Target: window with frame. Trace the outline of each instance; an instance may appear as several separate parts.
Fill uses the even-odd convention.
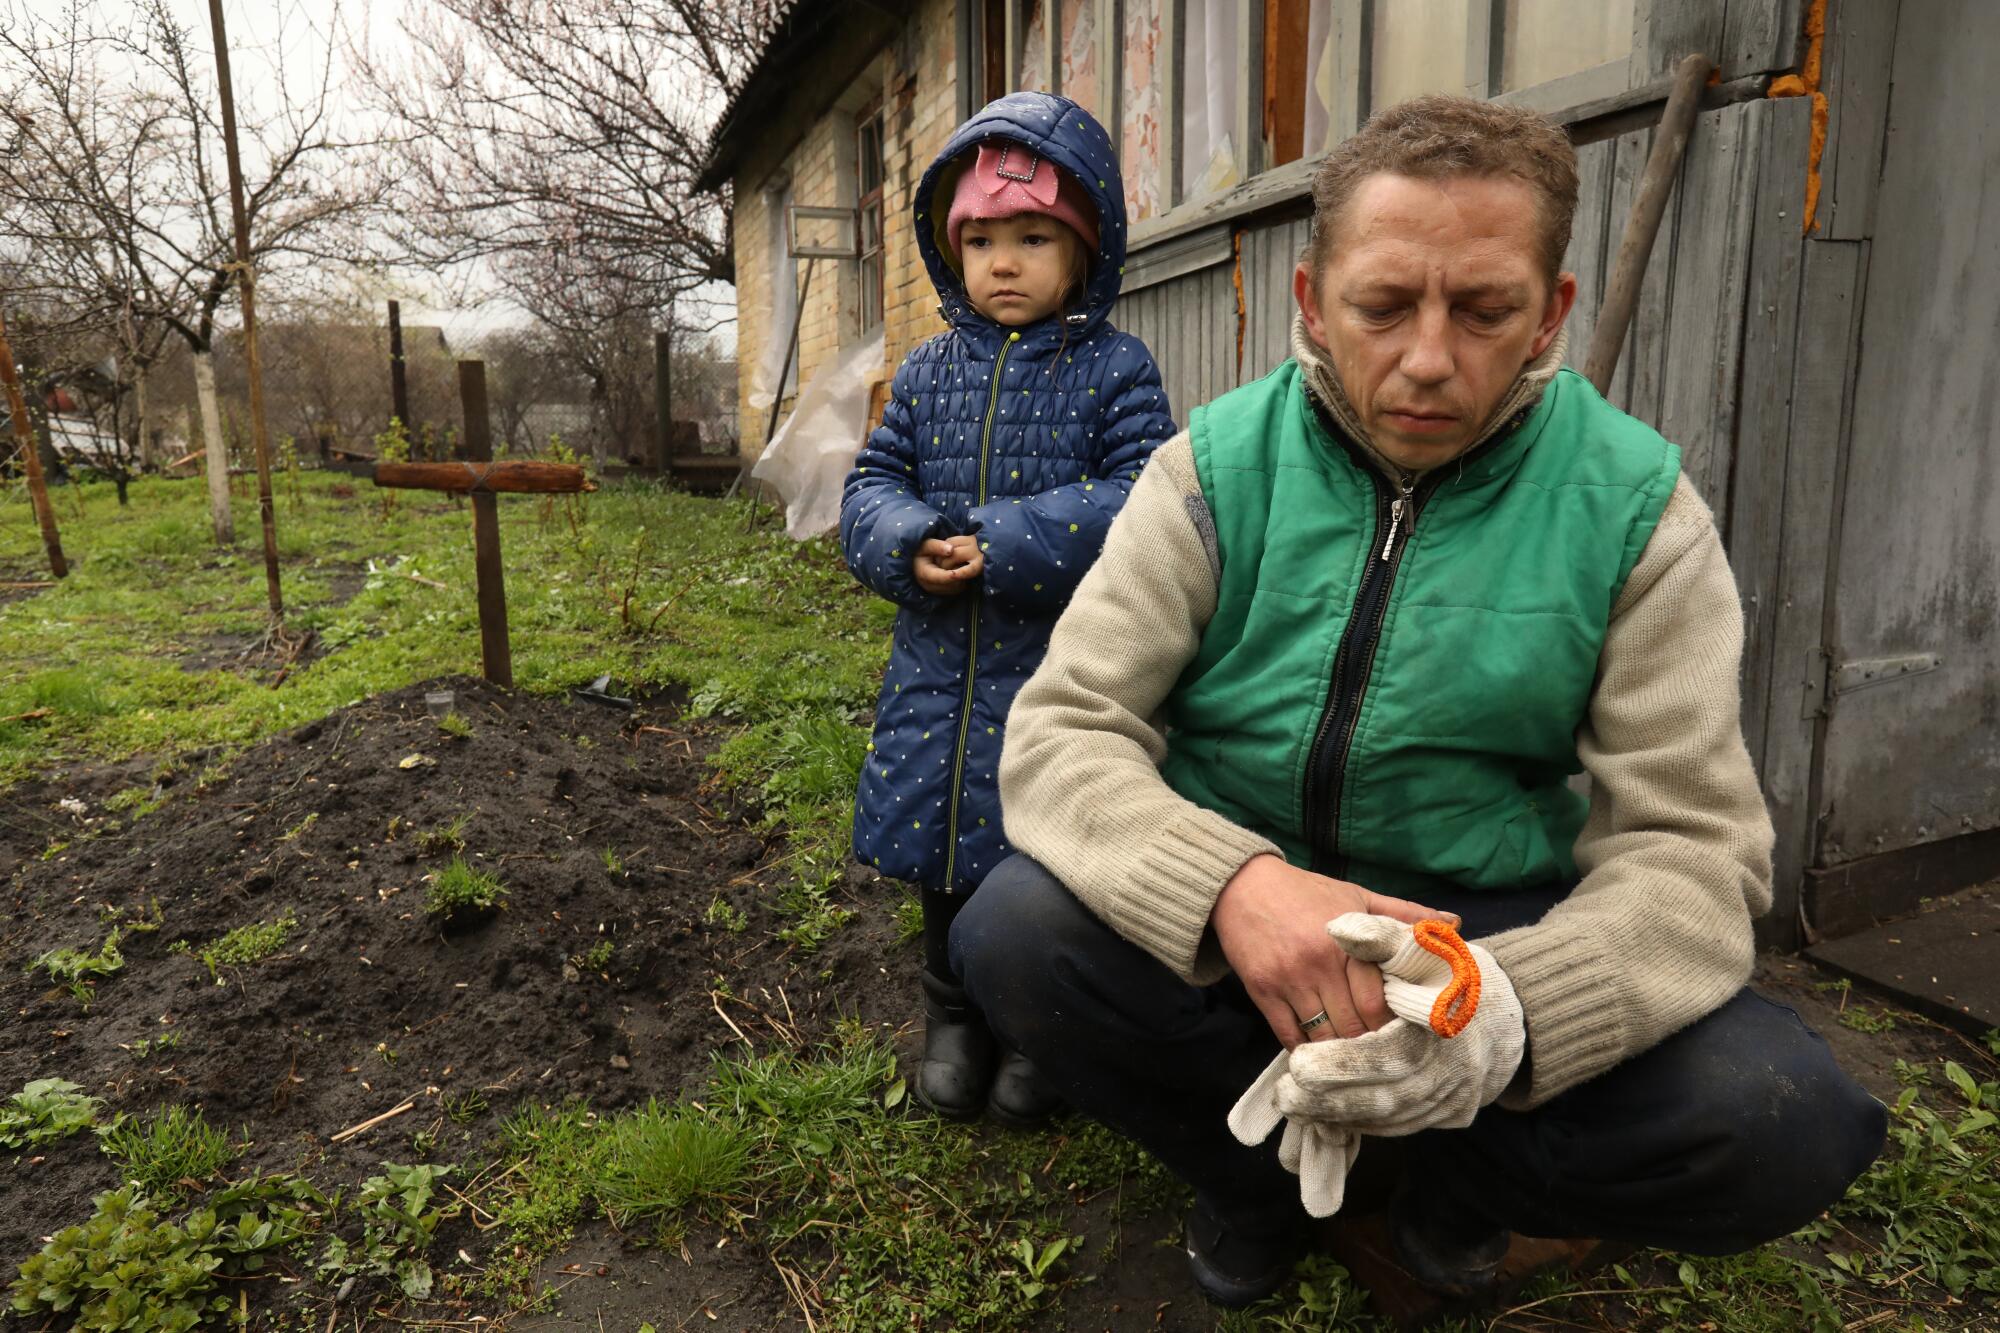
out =
[[[857,242],[858,254],[857,283],[858,323],[862,334],[870,333],[884,321],[883,204],[884,200],[883,119],[879,101],[859,113],[856,126]]]
[[[1529,101],[1552,109],[1629,89],[1636,27],[1647,10],[1636,0],[1017,0],[983,0],[963,11],[977,27],[983,90],[1036,89],[1068,95],[1099,117],[1118,143],[1129,219],[1136,224],[1229,189],[1258,172],[1319,156],[1379,108],[1431,91],[1486,97],[1529,92]]]

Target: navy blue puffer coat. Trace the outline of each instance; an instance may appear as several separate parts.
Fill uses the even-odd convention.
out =
[[[1149,453],[1175,431],[1157,367],[1145,345],[1108,322],[1120,286],[1127,234],[1122,185],[1111,142],[1100,124],[1066,98],[1024,91],[992,102],[956,132],[913,193],[917,240],[951,327],[913,350],[896,372],[881,427],[871,434],[845,484],[840,529],[847,564],[865,585],[902,606],[856,804],[853,845],[859,859],[889,875],[947,891],[970,891],[1007,854],[996,787],[1004,723],[1014,696],[1044,657],[1052,625],[1093,560]],[[945,254],[945,214],[963,157],[989,137],[1018,141],[1075,176],[1100,210],[1099,241],[1084,296],[1067,311],[1014,330],[979,314]],[[962,595],[938,598],[922,591],[913,579],[912,558],[925,538],[976,534],[986,560],[983,576]]]

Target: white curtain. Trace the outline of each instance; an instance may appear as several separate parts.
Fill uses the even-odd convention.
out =
[[[1189,48],[1184,66],[1182,121],[1182,198],[1194,199],[1232,187],[1239,179],[1232,139],[1238,72],[1238,38],[1233,0],[1186,0],[1185,29]]]

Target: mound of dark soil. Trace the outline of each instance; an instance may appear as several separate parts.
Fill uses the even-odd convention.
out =
[[[432,1131],[435,1161],[480,1141],[519,1102],[585,1095],[599,1110],[699,1089],[720,1047],[817,1041],[842,1014],[901,1027],[915,1013],[914,985],[884,984],[912,969],[895,941],[887,888],[857,872],[845,889],[858,913],[821,951],[804,956],[774,938],[788,922],[771,911],[783,855],[711,781],[706,731],[677,723],[668,701],[625,712],[577,701],[504,693],[475,680],[450,679],[378,696],[253,748],[198,792],[191,772],[161,810],[118,829],[102,798],[145,777],[130,764],[15,789],[0,804],[0,862],[14,870],[0,943],[0,1082],[9,1092],[31,1078],[64,1076],[127,1114],[178,1101],[200,1102],[212,1123],[243,1128],[254,1143],[244,1164],[274,1170],[304,1167],[325,1188],[372,1174],[383,1160],[418,1161],[411,1136]],[[86,1218],[91,1196],[116,1184],[116,1171],[85,1136],[26,1158],[0,1177],[0,1276],[8,1276],[54,1229]],[[460,818],[464,857],[507,886],[506,910],[466,928],[445,930],[425,912],[426,879],[453,855],[446,829]],[[89,1007],[30,965],[48,949],[94,948],[122,921],[123,969],[100,981]],[[294,923],[277,955],[210,973],[199,953],[233,928],[290,917]],[[471,736],[447,736],[425,709],[426,689],[451,688]],[[336,1146],[329,1136],[416,1096],[411,1112]],[[486,1109],[459,1123],[443,1112],[473,1092]],[[66,835],[71,845],[45,860],[41,850]]]

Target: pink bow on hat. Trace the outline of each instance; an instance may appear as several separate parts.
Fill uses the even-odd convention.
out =
[[[1027,213],[1042,213],[1071,227],[1092,251],[1099,240],[1095,207],[1074,178],[1029,148],[1004,139],[980,143],[973,167],[959,177],[946,225],[952,250],[960,250],[960,229],[965,220],[1009,217]]]

